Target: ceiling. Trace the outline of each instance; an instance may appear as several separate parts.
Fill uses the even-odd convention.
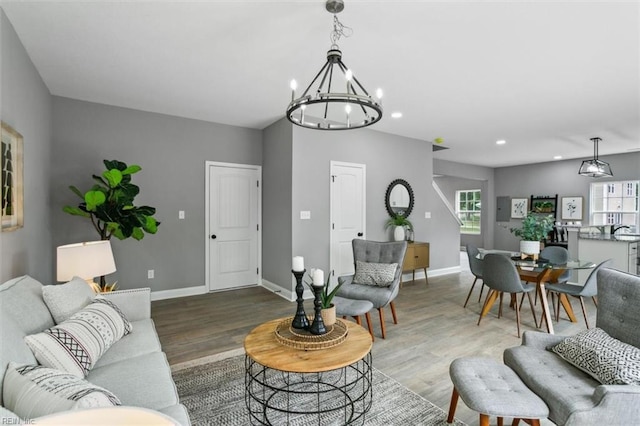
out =
[[[407,1],[369,1],[345,0],[345,9],[338,18],[353,30],[353,36],[339,40],[344,62],[370,92],[383,88],[385,115],[372,129],[431,142],[440,137],[448,149],[433,153],[435,158],[492,167],[551,161],[556,154],[566,159],[590,157],[594,149],[589,137],[601,136],[600,155],[640,150],[640,4],[634,1]],[[272,1],[4,1],[0,3],[52,95],[251,128],[261,129],[282,118],[291,95],[288,82],[293,78],[305,87],[324,64],[333,18],[324,8],[324,0]],[[392,111],[403,112],[400,120],[389,117]],[[504,146],[494,144],[499,139],[507,140]]]

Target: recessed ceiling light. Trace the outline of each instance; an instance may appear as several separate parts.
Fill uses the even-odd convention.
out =
[[[394,118],[401,118],[403,114],[400,112],[393,112],[392,114],[391,112],[391,117]]]
[[[506,140],[497,140],[496,143],[498,145],[502,145],[506,144]]]
[[[561,155],[557,155],[553,157],[554,160],[558,160],[562,159],[562,156]]]

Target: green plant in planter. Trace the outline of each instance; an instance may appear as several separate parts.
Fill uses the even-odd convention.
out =
[[[331,308],[333,299],[339,289],[343,285],[340,281],[333,290],[329,292],[329,288],[330,284],[331,274],[328,274],[326,282],[324,286],[323,285],[323,290],[321,294],[321,308],[326,309]],[[312,282],[305,281],[305,283],[313,292],[314,288]]]
[[[97,183],[84,194],[74,186],[69,186],[70,190],[83,200],[77,207],[69,206],[64,206],[63,211],[72,215],[88,218],[100,236],[100,240],[110,240],[112,236],[122,240],[132,237],[137,240],[144,238],[144,233],[155,234],[160,224],[154,217],[156,209],[149,206],[134,206],[134,198],[139,194],[139,187],[131,183],[131,176],[141,170],[140,165],[131,165],[115,160],[103,160],[106,169],[101,176],[91,175]]]
[[[546,216],[532,213],[530,213],[523,219],[521,227],[517,228],[510,228],[510,231],[516,236],[520,238],[524,241],[542,241],[553,228],[554,224],[554,218],[551,214]]]
[[[389,227],[396,226],[401,226],[407,229],[412,230],[413,230],[413,226],[411,222],[405,217],[400,215],[394,215],[390,219],[389,218],[385,224],[385,229],[388,229]]]

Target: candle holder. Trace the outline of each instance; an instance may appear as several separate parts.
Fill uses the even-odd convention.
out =
[[[292,322],[292,327],[298,329],[302,329],[306,330],[310,327],[309,321],[304,310],[304,301],[303,296],[304,288],[302,282],[303,277],[306,271],[304,269],[301,271],[296,271],[292,270],[292,272],[295,277],[297,282],[295,290],[297,297],[296,301],[297,303],[297,308],[296,313]]]
[[[322,335],[327,333],[321,314],[322,306],[321,300],[321,296],[324,286],[320,286],[312,285],[315,297],[314,302],[315,313],[313,321],[309,328],[309,332],[315,335]]]

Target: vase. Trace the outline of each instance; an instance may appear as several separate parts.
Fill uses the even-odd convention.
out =
[[[536,255],[533,257],[537,258],[537,256],[540,252],[540,242],[538,241],[520,241],[520,251],[522,254],[531,255]]]
[[[334,304],[331,304],[329,308],[325,308],[321,310],[321,314],[324,324],[328,327],[333,325],[336,321],[336,308]]]
[[[397,241],[403,241],[405,238],[405,230],[403,226],[396,226],[394,230],[394,240]]]

